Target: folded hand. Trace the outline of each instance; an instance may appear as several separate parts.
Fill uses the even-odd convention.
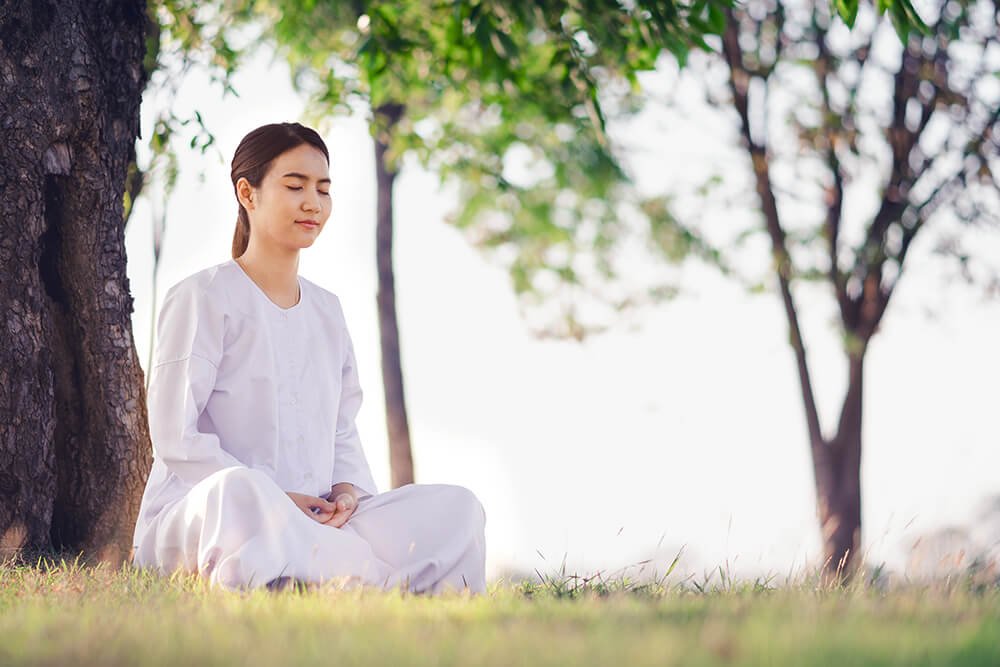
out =
[[[339,528],[343,526],[353,514],[357,506],[357,502],[351,493],[344,492],[337,495],[332,504],[334,507],[333,514],[326,520],[322,522],[325,524],[334,527]]]
[[[336,514],[337,506],[332,502],[320,497],[294,492],[285,492],[301,510],[308,516],[321,523],[326,523],[332,519]]]

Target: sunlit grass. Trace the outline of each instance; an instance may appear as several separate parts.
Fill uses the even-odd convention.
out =
[[[738,580],[723,566],[697,577],[678,577],[675,561],[665,572],[642,577],[567,574],[564,570],[538,574],[534,580],[492,582],[486,595],[447,594],[435,597],[366,588],[317,587],[307,590],[228,592],[208,587],[204,580],[186,574],[163,577],[128,567],[86,566],[74,560],[43,558],[0,566],[0,664],[84,664],[107,665],[157,664],[562,665],[700,665],[733,664],[1000,665],[1000,585],[994,569],[972,567],[962,575],[931,582],[890,582],[880,570],[865,571],[844,586],[825,585],[817,573]]]

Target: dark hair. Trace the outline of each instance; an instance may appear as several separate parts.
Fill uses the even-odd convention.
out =
[[[237,181],[244,177],[254,188],[259,187],[274,160],[283,153],[303,144],[309,144],[322,151],[329,165],[329,152],[320,135],[314,130],[296,122],[267,124],[254,129],[243,138],[235,151],[231,168],[231,177],[235,194]],[[236,196],[239,208],[232,248],[232,255],[234,260],[244,254],[248,245],[250,234],[249,215]]]

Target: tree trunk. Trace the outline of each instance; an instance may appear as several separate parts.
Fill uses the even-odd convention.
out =
[[[863,366],[864,346],[874,331],[880,315],[869,314],[861,348],[849,349],[849,381],[836,436],[828,441],[823,435],[808,365],[806,349],[791,288],[793,274],[791,257],[787,247],[787,236],[780,220],[776,198],[770,177],[769,155],[765,139],[756,140],[751,130],[750,89],[751,71],[746,65],[740,39],[740,23],[732,10],[726,10],[727,26],[723,36],[723,53],[729,68],[729,83],[734,105],[740,119],[741,140],[750,158],[766,230],[771,242],[772,260],[789,329],[789,342],[795,354],[816,484],[817,508],[824,547],[823,577],[828,581],[849,579],[858,561],[855,557],[860,541],[860,468]],[[839,200],[834,200],[833,233],[827,232],[833,258],[831,271],[836,285],[836,231],[839,224]],[[843,311],[847,297],[837,295]],[[851,335],[857,340],[859,331],[850,330]]]
[[[849,374],[848,387],[835,437],[815,452],[813,463],[816,482],[817,506],[824,548],[824,574],[828,581],[848,581],[862,563],[858,555],[861,539],[861,497],[860,472],[862,437],[863,373],[864,351],[849,357]]]
[[[392,256],[393,230],[393,187],[397,172],[388,168],[386,154],[393,126],[398,122],[403,112],[402,105],[388,104],[378,108],[375,113],[375,159],[377,183],[377,236],[376,243],[378,278],[377,300],[379,315],[383,385],[385,394],[385,405],[390,454],[391,482],[393,489],[415,481],[410,436],[405,402],[395,298],[394,274]]]
[[[145,81],[143,66],[146,7],[142,0],[40,0],[0,5],[0,208],[4,217],[0,232],[0,521],[0,550],[5,558],[27,549],[83,552],[87,558],[119,563],[130,556],[132,533],[151,458],[142,374],[133,343],[130,315],[133,309],[127,277],[124,244],[123,191],[139,128],[139,105]]]

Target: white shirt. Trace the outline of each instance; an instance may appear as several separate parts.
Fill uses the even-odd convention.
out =
[[[338,296],[299,276],[300,302],[286,309],[275,304],[233,259],[185,277],[167,291],[159,316],[147,403],[154,460],[143,496],[133,541],[135,545],[160,511],[210,474],[231,466],[244,466],[265,472],[284,490],[326,497],[335,483],[349,482],[359,489],[359,498],[378,493],[354,423],[362,400],[352,343]]]

